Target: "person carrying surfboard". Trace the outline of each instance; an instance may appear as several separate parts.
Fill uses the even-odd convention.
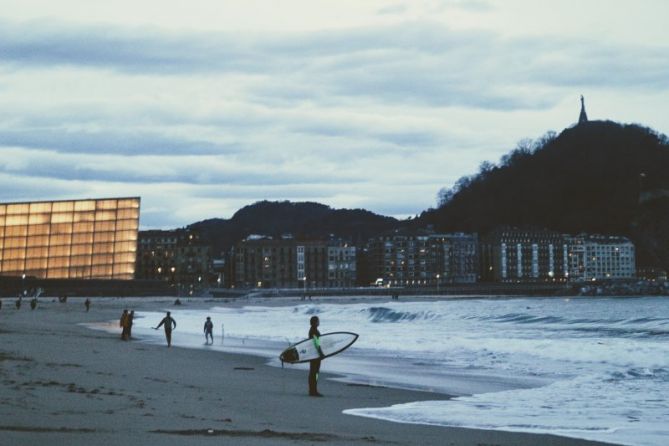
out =
[[[309,385],[309,396],[322,397],[323,395],[318,392],[317,387],[318,378],[321,362],[325,355],[323,353],[320,346],[320,337],[321,335],[318,329],[320,322],[318,316],[312,316],[310,320],[310,329],[308,338],[313,340],[314,346],[319,354],[319,358],[309,361],[310,364],[308,381]]]

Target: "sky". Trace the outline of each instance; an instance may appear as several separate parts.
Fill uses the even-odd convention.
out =
[[[315,201],[336,208],[361,208],[402,219],[436,206],[438,190],[451,187],[461,176],[475,174],[483,161],[496,163],[520,141],[567,128],[577,121],[583,94],[589,118],[641,124],[669,134],[669,2],[662,0],[439,0],[224,0],[104,0],[0,0],[0,202],[141,196],[141,229],[176,228],[209,218],[230,218],[239,208],[261,200]]]

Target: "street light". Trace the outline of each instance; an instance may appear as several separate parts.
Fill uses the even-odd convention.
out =
[[[437,294],[439,294],[440,290],[440,274],[438,274],[436,275],[437,283]]]

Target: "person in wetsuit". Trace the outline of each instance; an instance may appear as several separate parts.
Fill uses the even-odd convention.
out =
[[[165,318],[163,318],[157,327],[154,327],[154,329],[158,329],[164,325],[164,329],[167,342],[169,348],[171,345],[171,338],[172,330],[176,328],[177,325],[175,320],[171,317],[171,313],[168,311]]]
[[[211,340],[211,344],[213,344],[213,322],[212,322],[210,317],[207,317],[205,322],[204,325],[204,331],[205,335],[206,343],[209,343],[209,340]]]
[[[323,395],[318,392],[317,385],[321,361],[324,356],[320,346],[320,337],[321,335],[318,329],[320,322],[318,316],[313,316],[310,320],[310,328],[308,338],[313,340],[314,345],[319,354],[319,358],[310,361],[308,382],[309,384],[309,396],[322,397]]]

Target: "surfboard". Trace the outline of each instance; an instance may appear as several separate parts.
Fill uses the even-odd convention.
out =
[[[330,357],[342,352],[353,344],[358,338],[357,334],[349,332],[333,332],[320,335],[320,346],[325,358]],[[296,363],[307,362],[319,358],[319,355],[315,347],[312,339],[305,339],[289,347],[280,354],[279,358],[282,362],[289,363]]]

